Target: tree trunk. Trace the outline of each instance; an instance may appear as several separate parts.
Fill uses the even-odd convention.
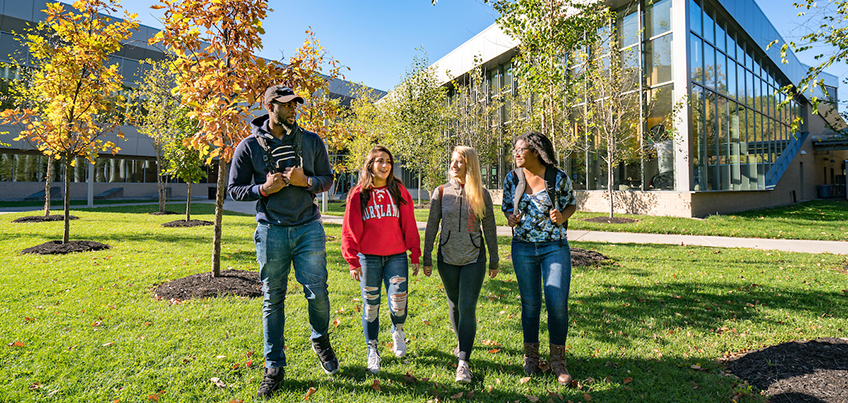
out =
[[[71,155],[65,155],[63,163],[64,163],[64,186],[65,186],[63,199],[64,211],[64,228],[62,241],[63,245],[69,242],[69,222],[70,190],[71,164]]]
[[[191,203],[192,187],[192,183],[188,181],[187,186],[186,208],[186,222],[190,221],[190,209]]]
[[[50,210],[51,200],[51,196],[50,189],[52,178],[52,156],[47,156],[47,170],[45,178],[45,194],[44,217],[49,216]]]
[[[421,190],[423,186],[422,179],[421,181],[422,176],[421,173],[422,169],[418,169],[418,190],[417,194],[418,198],[418,207],[422,206],[421,205]]]
[[[609,206],[609,218],[612,219],[614,212],[613,185],[614,180],[612,160],[612,155],[608,152],[607,162],[608,170],[607,174],[608,178],[608,184]]]
[[[223,206],[226,190],[226,176],[228,172],[228,163],[219,157],[218,165],[219,164],[217,185],[214,230],[213,245],[212,268],[212,277],[220,277],[220,262],[221,248],[222,226],[222,220]]]
[[[159,201],[159,213],[165,213],[166,201],[165,186],[162,174],[161,173],[161,168],[162,162],[161,153],[157,153],[156,168]]]

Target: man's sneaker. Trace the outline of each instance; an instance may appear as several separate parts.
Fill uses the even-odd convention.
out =
[[[284,368],[265,368],[265,373],[257,394],[257,398],[268,398],[282,386],[284,382],[285,372]]]
[[[470,383],[472,379],[472,375],[470,370],[466,361],[460,360],[457,366],[455,382],[462,383]]]
[[[407,348],[406,346],[405,335],[401,327],[397,327],[392,334],[393,346],[392,348],[394,353],[397,357],[402,357],[406,354]]]
[[[367,368],[372,374],[376,374],[380,371],[380,367],[381,359],[377,350],[376,344],[374,345],[369,345],[368,349],[367,360]]]
[[[329,335],[327,334],[312,340],[312,347],[314,352],[318,355],[322,368],[326,374],[335,374],[339,369],[339,364],[333,349],[330,344],[329,339]]]

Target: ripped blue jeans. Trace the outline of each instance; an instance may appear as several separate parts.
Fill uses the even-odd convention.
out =
[[[381,285],[385,282],[393,333],[398,325],[404,325],[407,315],[408,279],[408,259],[405,252],[388,256],[366,255],[360,253],[359,257],[361,268],[360,283],[363,305],[362,310],[363,314],[362,318],[363,328],[366,344],[376,342],[378,338],[379,328],[379,313],[381,302]]]
[[[328,333],[330,313],[327,283],[326,236],[322,225],[318,220],[298,226],[286,227],[259,222],[254,235],[257,258],[260,268],[260,277],[264,296],[262,317],[266,368],[282,367],[286,365],[284,330],[285,324],[285,302],[290,270],[294,265],[295,279],[303,285],[303,290],[308,306],[308,317],[312,332],[311,339],[315,339]]]

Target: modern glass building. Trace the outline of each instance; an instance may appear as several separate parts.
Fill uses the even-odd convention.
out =
[[[800,81],[807,69],[791,52],[785,65],[781,60],[778,45],[766,50],[768,43],[782,39],[754,0],[607,0],[607,4],[617,11],[616,27],[620,51],[631,51],[636,55],[633,68],[641,77],[638,87],[644,107],[636,147],[654,150],[614,166],[614,184],[607,183],[607,167],[596,152],[563,152],[562,168],[571,175],[582,211],[608,211],[607,187],[617,190],[616,212],[692,217],[789,204],[818,197],[820,185],[845,184],[846,148],[825,146],[832,127],[843,128],[846,123],[834,113],[825,116],[813,112],[805,93],[789,98],[777,90]],[[515,93],[518,84],[512,75],[511,61],[518,51],[517,43],[493,25],[433,64],[442,72],[471,71],[474,56],[482,58],[490,94]],[[689,99],[674,128],[679,135],[676,140],[653,141],[652,135],[666,130],[662,123],[675,104]],[[506,152],[498,164],[485,168],[489,189],[499,189],[504,174],[511,168],[511,158]],[[581,131],[587,127],[585,103],[571,99],[570,124],[562,130]],[[837,99],[838,78],[826,74],[822,77],[828,89],[828,95]],[[790,124],[800,118],[800,130],[793,132]]]
[[[141,134],[132,126],[123,126],[124,141],[113,135],[105,137],[115,143],[121,150],[115,155],[108,153],[100,155],[93,166],[80,158],[71,176],[71,198],[86,199],[89,193],[88,183],[93,180],[93,195],[119,195],[126,198],[151,198],[157,196],[156,155],[151,139]],[[11,144],[7,147],[0,144],[0,200],[42,199],[48,160],[29,144],[22,141],[14,141],[18,131],[15,127],[0,125],[0,132],[10,132],[0,136],[0,143]],[[42,21],[48,0],[0,0],[0,62],[11,62],[11,57],[25,64],[27,60],[27,49],[16,39],[17,35],[26,32],[27,27]],[[117,63],[124,80],[124,87],[129,92],[143,79],[147,66],[138,62],[145,59],[160,60],[166,56],[161,49],[148,45],[146,41],[157,33],[158,29],[141,25],[119,52],[110,56],[110,63]],[[342,104],[348,104],[353,94],[347,81],[335,80],[330,85],[330,97],[342,98]],[[205,188],[215,187],[217,179],[217,164],[213,164],[207,168],[207,178],[192,190],[194,195],[207,195]],[[18,71],[7,66],[0,68],[0,92],[7,93],[9,80],[17,79]],[[170,177],[168,186],[172,196],[186,196],[186,185]],[[62,186],[64,177],[58,164],[53,164],[53,181],[56,187]],[[2,98],[4,103],[0,108],[12,107],[7,98]],[[52,197],[61,198],[62,194],[58,191],[50,193]]]

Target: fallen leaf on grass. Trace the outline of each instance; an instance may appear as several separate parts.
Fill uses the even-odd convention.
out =
[[[524,377],[520,379],[520,383],[523,384],[524,384],[530,381],[531,377]]]
[[[591,396],[589,394],[585,393],[583,393],[583,397],[586,402],[591,401]]]
[[[338,328],[336,327],[338,327],[340,323],[340,320],[341,319],[337,318],[333,321],[334,327]]]
[[[417,382],[418,380],[416,377],[408,372],[405,373],[404,378],[407,382],[414,383],[412,382]]]
[[[102,345],[103,346],[105,347],[114,345],[114,342],[109,342]]]
[[[491,349],[493,350],[488,350],[489,355],[490,354],[494,354],[497,353],[501,351],[501,349]]]
[[[234,399],[232,400],[231,400],[227,403],[243,403],[243,400],[241,399]]]
[[[361,305],[356,305],[355,308],[357,312],[361,312]]]
[[[464,394],[463,392],[458,392],[460,393],[451,396],[451,399],[457,399],[462,398]]]
[[[306,393],[304,397],[304,400],[309,400],[309,397],[315,393],[316,392],[316,388],[312,387],[310,387]]]
[[[9,344],[8,346],[13,347],[21,347],[25,346],[25,344],[19,341],[15,341],[15,342]]]
[[[381,391],[379,380],[377,380],[375,379],[370,387],[374,390],[379,392],[380,391]]]
[[[159,401],[160,399],[159,395],[157,394],[150,394],[152,395],[148,395],[148,401]]]
[[[534,402],[534,403],[539,401],[539,398],[535,396],[531,395],[524,394],[526,395],[524,395],[530,402]]]
[[[30,322],[34,322],[35,320],[36,319],[32,318],[25,316],[25,321]]]
[[[556,392],[548,391],[548,393],[551,398],[555,397],[559,399],[559,401],[564,401],[562,395]]]
[[[702,370],[701,366],[698,364],[694,364],[690,366],[691,369],[696,370]]]
[[[214,358],[221,360],[219,359],[223,359],[227,357],[224,355],[219,355]]]
[[[247,368],[251,368],[252,366],[252,362],[249,358],[245,365]]]
[[[231,370],[235,370],[235,369],[239,368],[240,364],[239,363],[235,363],[231,366]]]
[[[484,340],[480,343],[487,346],[501,346],[501,344],[491,340]]]
[[[489,393],[493,393],[494,389],[494,388],[492,385],[488,385],[487,388],[487,390]]]
[[[210,378],[210,380],[214,385],[220,388],[225,388],[226,386],[226,384],[219,378],[217,377],[214,377]]]
[[[426,320],[423,320],[423,322],[425,325],[429,325],[431,324],[430,321]]]
[[[36,382],[37,383],[33,383],[29,388],[31,390],[36,390],[41,388],[43,386],[40,383]]]
[[[622,383],[626,385],[627,384],[631,383],[633,380],[633,378],[631,377],[627,377],[623,379]]]

